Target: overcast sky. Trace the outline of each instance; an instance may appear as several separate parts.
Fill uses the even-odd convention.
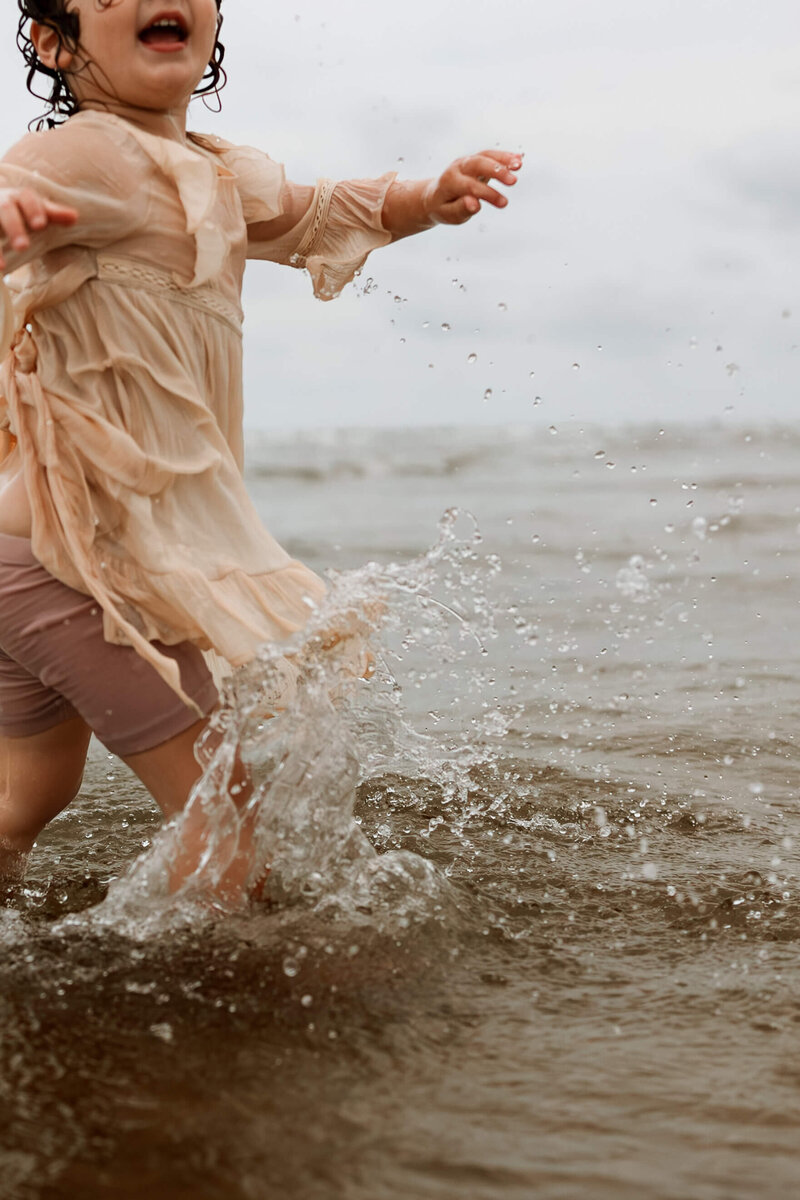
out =
[[[506,212],[486,211],[459,229],[440,228],[374,254],[357,284],[332,304],[315,301],[303,273],[258,263],[249,268],[246,291],[246,423],[259,428],[416,424],[714,419],[748,421],[795,418],[800,331],[800,171],[797,149],[800,108],[800,14],[795,0],[565,0],[541,5],[529,0],[405,0],[402,5],[363,0],[296,0],[280,5],[260,0],[224,0],[227,86],[219,116],[194,105],[192,126],[265,148],[297,181],[398,172],[409,178],[437,173],[456,156],[492,145],[525,152],[525,165]],[[23,63],[14,45],[13,5],[5,0],[0,82],[2,141],[13,144],[40,108],[25,92]]]

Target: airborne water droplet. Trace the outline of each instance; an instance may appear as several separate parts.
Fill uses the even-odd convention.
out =
[[[467,358],[467,364],[473,364],[477,361],[477,357],[478,357],[476,353],[470,353]]]

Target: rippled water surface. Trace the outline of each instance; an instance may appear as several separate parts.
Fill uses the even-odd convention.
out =
[[[287,713],[265,723],[253,698],[275,667],[269,657],[239,686],[209,777],[237,739],[261,784],[259,826],[273,868],[265,901],[235,912],[164,893],[170,844],[145,793],[118,762],[94,745],[82,796],[40,839],[25,884],[0,910],[0,1194],[13,1200],[110,1197],[497,1200],[742,1200],[795,1195],[800,1177],[800,912],[797,904],[799,828],[795,727],[800,710],[797,622],[800,536],[799,430],[797,429],[437,430],[252,440],[248,470],[251,490],[267,523],[294,554],[335,575],[328,625],[345,632],[381,612],[375,679],[342,691],[335,662],[305,645],[309,668]]]

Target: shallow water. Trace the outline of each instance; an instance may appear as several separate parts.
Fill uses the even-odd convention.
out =
[[[313,678],[286,721],[238,724],[268,785],[263,818],[275,852],[271,904],[231,913],[169,901],[159,889],[166,847],[151,803],[121,765],[95,745],[81,798],[40,839],[25,887],[0,910],[0,1190],[4,1197],[335,1198],[738,1200],[795,1194],[800,1107],[797,871],[800,842],[794,727],[800,704],[796,627],[800,494],[795,468],[800,430],[727,428],[601,431],[571,427],[552,432],[464,430],[306,436],[251,444],[249,484],[267,522],[298,557],[338,570],[338,620],[364,595],[387,600],[377,677],[331,706]]]

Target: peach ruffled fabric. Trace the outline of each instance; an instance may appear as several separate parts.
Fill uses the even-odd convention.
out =
[[[24,254],[7,254],[11,272],[2,291],[3,359],[0,369],[0,424],[19,439],[6,470],[22,465],[33,510],[33,553],[56,578],[98,599],[108,641],[133,645],[187,702],[175,665],[152,647],[153,638],[172,644],[188,639],[237,666],[251,660],[260,645],[300,630],[326,590],[320,578],[285,552],[261,523],[243,484],[241,320],[240,290],[248,256],[308,268],[317,297],[332,298],[354,276],[370,251],[392,240],[379,219],[392,174],[373,181],[319,182],[309,206],[306,191],[286,182],[282,168],[260,151],[195,134],[187,146],[154,136],[111,114],[84,112],[54,130],[28,135],[0,162],[0,187],[28,187],[79,210],[79,223],[69,228],[50,226]],[[263,241],[265,222],[296,214],[281,237]]]

